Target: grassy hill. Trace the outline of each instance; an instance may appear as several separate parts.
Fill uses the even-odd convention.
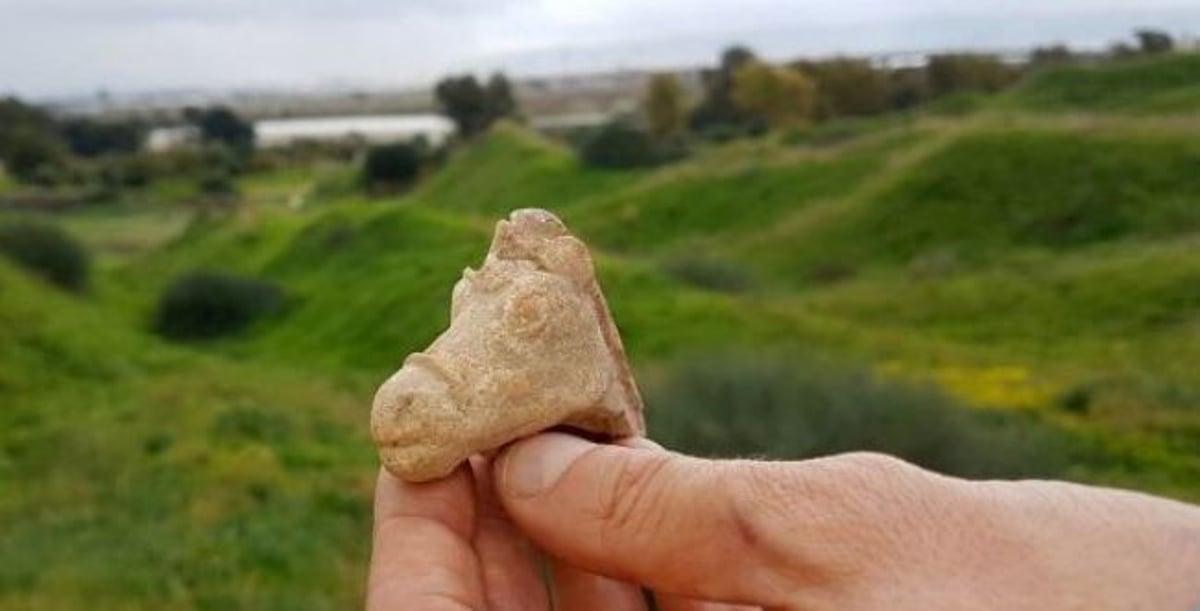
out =
[[[369,495],[374,458],[363,430],[360,397],[331,383],[280,369],[219,359],[172,347],[109,320],[88,299],[64,295],[0,261],[0,449],[0,608],[197,609],[238,607],[300,609],[354,606],[361,597],[360,563],[367,547],[362,535],[370,518],[362,500]]]
[[[365,425],[371,393],[407,353],[425,346],[447,322],[449,291],[464,267],[479,265],[496,220],[515,207],[539,206],[555,210],[594,247],[600,277],[647,397],[652,435],[686,451],[797,457],[855,448],[883,449],[952,473],[986,476],[1054,476],[1200,499],[1200,249],[1200,124],[1193,115],[1117,116],[1097,111],[1166,108],[1192,86],[1175,76],[1195,63],[1191,55],[1097,69],[1072,68],[1036,75],[1011,96],[965,116],[919,115],[699,147],[685,162],[633,172],[581,168],[568,149],[508,124],[454,154],[410,194],[374,197],[356,190],[349,167],[290,168],[243,178],[240,210],[197,216],[155,200],[74,212],[58,219],[101,257],[89,294],[65,294],[0,259],[0,525],[0,608],[312,609],[359,605],[369,530],[369,501],[375,464]],[[170,344],[148,332],[157,299],[172,280],[195,269],[235,273],[275,283],[285,296],[282,309],[235,338]],[[1137,66],[1156,84],[1136,99],[1124,97]],[[1082,93],[1117,87],[1104,101]]]
[[[833,265],[851,271],[865,266],[919,264],[921,259],[952,259],[959,264],[980,264],[1018,250],[1036,249],[1062,251],[1107,241],[1186,234],[1200,229],[1200,175],[1191,170],[1200,166],[1200,149],[1192,131],[1173,135],[1145,132],[1137,128],[1063,129],[998,128],[983,120],[981,127],[953,137],[944,146],[896,176],[885,189],[818,216],[801,216],[740,249],[744,255],[792,282],[804,283]]]
[[[1015,92],[1011,101],[1016,107],[1041,111],[1099,111],[1147,114],[1169,112],[1193,112],[1200,109],[1200,53],[1190,53],[1127,60],[1118,65],[1070,66],[1052,69],[1036,75]]]

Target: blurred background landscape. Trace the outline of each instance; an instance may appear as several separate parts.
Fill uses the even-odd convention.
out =
[[[360,607],[369,544],[370,502],[377,461],[366,427],[372,393],[408,353],[425,347],[447,324],[450,289],[464,267],[480,263],[496,220],[523,206],[552,209],[592,247],[604,288],[645,394],[651,436],[673,449],[705,455],[798,458],[859,449],[886,451],[939,471],[970,477],[1053,477],[1200,501],[1200,49],[1187,27],[1200,24],[1200,8],[1166,2],[1065,2],[1052,11],[989,1],[965,10],[936,0],[889,8],[858,2],[665,3],[641,12],[624,3],[333,2],[0,2],[0,609],[319,609]]]

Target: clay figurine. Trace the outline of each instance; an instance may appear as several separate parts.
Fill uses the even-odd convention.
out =
[[[570,234],[558,217],[539,209],[517,210],[497,224],[490,251],[478,272],[467,268],[452,292],[450,326],[424,352],[412,353],[375,394],[370,427],[386,469],[410,483],[445,477],[467,457],[559,425],[607,439],[643,434],[642,404],[619,336],[598,285],[587,246]]]

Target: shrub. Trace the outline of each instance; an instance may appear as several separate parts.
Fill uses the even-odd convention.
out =
[[[883,382],[864,372],[750,356],[725,355],[676,364],[646,390],[650,429],[656,439],[677,450],[703,455],[730,456],[761,455],[782,459],[797,459],[857,450],[885,452],[941,472],[972,477],[1017,477],[1055,475],[1065,466],[1065,455],[1058,437],[1042,426],[1011,414],[971,411],[928,389]]]
[[[799,62],[794,66],[815,81],[817,94],[816,111],[818,120],[840,117],[877,115],[885,112],[891,108],[891,85],[888,72],[876,69],[868,60],[839,57],[830,60]]]
[[[86,251],[73,237],[57,226],[30,222],[16,222],[0,226],[0,253],[52,283],[69,290],[80,291],[87,285],[88,259]]]
[[[367,153],[363,168],[363,176],[366,183],[371,186],[378,186],[385,185],[395,187],[408,185],[416,179],[421,169],[421,156],[416,147],[407,143],[394,143],[371,147]]]
[[[1000,91],[1015,83],[1020,74],[1014,67],[1007,65],[996,56],[981,54],[943,54],[930,56],[926,70],[931,91],[934,96],[942,96],[962,92],[979,92],[988,93]]]
[[[139,188],[148,185],[154,176],[156,170],[154,161],[149,155],[141,154],[132,154],[128,155],[114,155],[103,158],[99,161],[98,174],[99,181],[104,187],[118,189],[125,187]]]
[[[243,157],[254,149],[256,134],[253,123],[244,119],[229,108],[217,106],[212,108],[202,109],[189,108],[185,110],[185,118],[199,129],[202,140],[207,143],[221,144]]]
[[[662,268],[672,277],[687,284],[703,289],[728,293],[738,293],[746,291],[752,284],[751,276],[744,268],[732,262],[702,257],[682,256],[665,261]]]
[[[42,134],[31,131],[25,131],[14,134],[4,145],[4,150],[0,151],[7,173],[23,183],[45,186],[51,186],[55,183],[64,163],[63,154],[58,142]]]
[[[442,111],[454,121],[461,137],[472,138],[482,133],[497,120],[517,114],[517,103],[508,80],[503,73],[494,73],[485,85],[469,74],[444,78],[435,85],[435,95]]]
[[[170,284],[159,300],[153,324],[155,331],[166,337],[176,339],[203,339],[233,334],[242,331],[257,320],[278,310],[282,301],[281,293],[276,285],[252,279],[210,272],[194,272],[178,278]]]
[[[755,54],[745,47],[733,46],[722,51],[718,67],[702,71],[704,91],[703,98],[690,114],[688,121],[691,128],[698,132],[729,134],[743,134],[747,131],[746,124],[762,118],[739,107],[732,98],[734,75],[741,67],[755,60]]]
[[[648,133],[621,122],[614,121],[605,125],[584,142],[579,153],[584,164],[591,167],[616,169],[641,167],[655,165],[658,160],[653,140]]]
[[[1154,55],[1168,53],[1174,50],[1175,46],[1175,42],[1172,36],[1164,31],[1149,29],[1142,29],[1135,32],[1141,52],[1148,55]]]
[[[660,73],[652,76],[648,82],[641,101],[641,109],[651,133],[658,139],[669,138],[683,132],[686,126],[684,93],[676,77],[669,73]]]
[[[732,96],[735,103],[741,108],[765,119],[772,127],[783,127],[805,123],[813,117],[817,102],[817,89],[814,81],[800,71],[788,68],[773,66],[752,60],[734,72]]]
[[[146,128],[137,121],[108,121],[85,118],[74,118],[63,121],[60,128],[63,137],[72,152],[83,157],[98,157],[105,154],[116,153],[132,154],[138,152],[141,148],[146,136]]]
[[[926,101],[931,95],[927,72],[922,68],[909,67],[893,70],[889,76],[890,105],[893,110],[904,110],[912,108]]]

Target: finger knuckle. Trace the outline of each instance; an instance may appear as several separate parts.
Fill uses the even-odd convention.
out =
[[[655,531],[665,518],[665,494],[669,487],[662,482],[670,467],[671,457],[629,453],[623,454],[608,491],[604,496],[599,517],[602,524],[605,539],[643,537]]]
[[[844,454],[836,458],[839,462],[839,467],[847,471],[855,472],[862,477],[873,477],[886,478],[894,476],[905,476],[912,467],[902,460],[890,455],[874,452],[861,451]]]

